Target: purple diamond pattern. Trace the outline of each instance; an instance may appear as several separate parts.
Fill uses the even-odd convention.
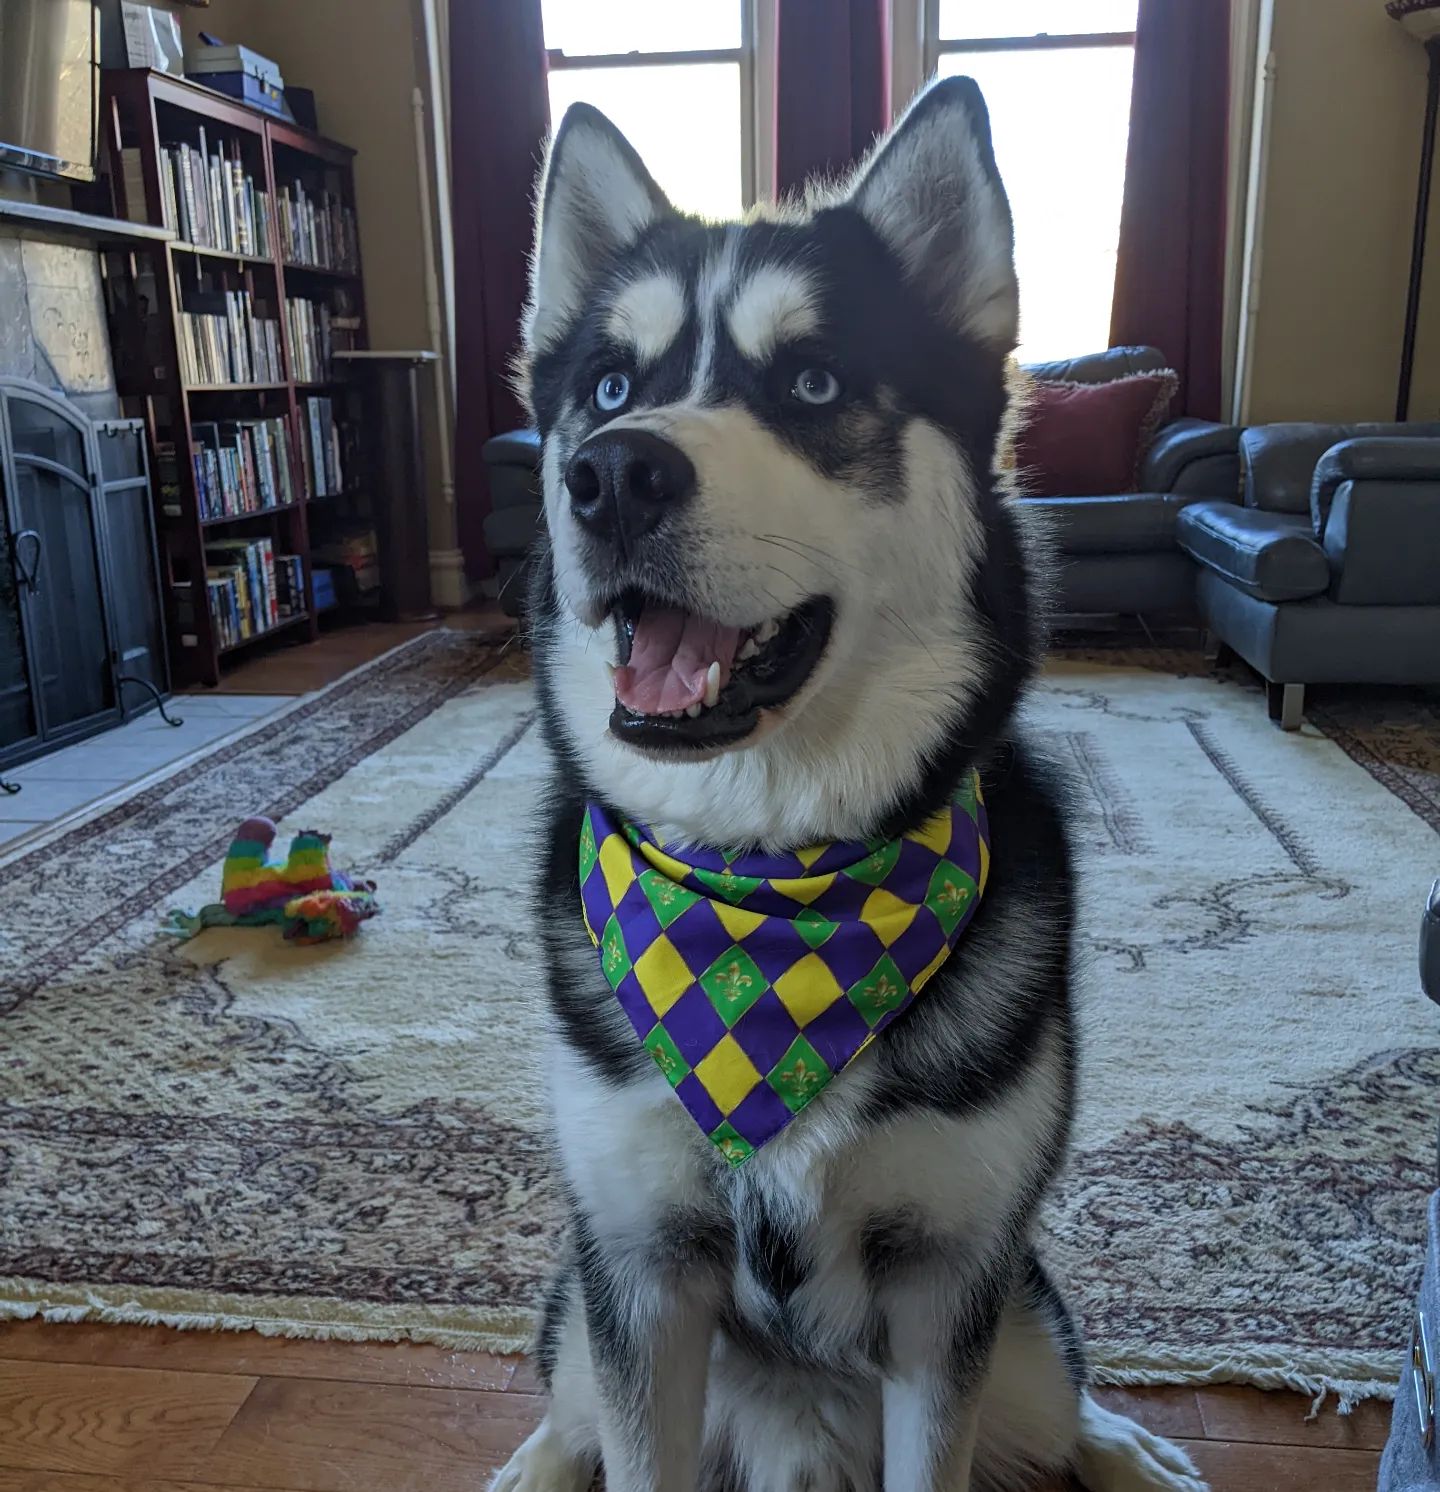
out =
[[[846,992],[863,982],[887,955],[906,981],[906,999],[876,1025],[879,1032],[904,1011],[919,992],[916,982],[944,951],[956,944],[980,900],[975,896],[950,938],[926,901],[932,876],[943,860],[965,870],[984,891],[988,826],[977,775],[971,775],[948,808],[902,839],[893,865],[880,884],[888,895],[917,908],[908,929],[887,949],[863,912],[876,886],[846,872],[868,861],[877,844],[832,844],[805,854],[725,856],[706,848],[671,851],[658,844],[648,829],[633,829],[593,802],[586,809],[598,854],[580,888],[591,940],[600,938],[613,913],[627,957],[614,960],[612,989],[638,1037],[643,1040],[659,1023],[692,1069],[673,1090],[697,1124],[735,1166],[772,1138],[795,1116],[766,1079],[801,1034],[834,1075],[842,1071],[872,1033]],[[697,978],[732,949],[746,955],[770,985],[729,1031]],[[801,1026],[773,986],[812,954],[834,980],[830,1000]],[[723,873],[727,866],[734,875],[761,883],[740,901],[739,910],[760,914],[763,920],[735,936],[721,918],[731,905],[714,897],[695,872]],[[703,898],[663,929],[637,879],[647,869],[674,879]],[[838,926],[817,951],[796,931],[793,918],[807,907]],[[774,882],[809,881],[802,898],[791,897]],[[662,859],[685,865],[683,875]]]

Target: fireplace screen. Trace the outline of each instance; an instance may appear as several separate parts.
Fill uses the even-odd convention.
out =
[[[168,689],[151,504],[142,425],[134,420],[94,426],[57,396],[20,381],[0,380],[0,689],[0,762],[14,761],[94,732],[139,710]]]

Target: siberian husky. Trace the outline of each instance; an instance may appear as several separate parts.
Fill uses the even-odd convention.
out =
[[[1016,708],[1043,646],[1030,548],[996,471],[1018,312],[1011,220],[978,87],[956,78],[930,86],[847,180],[731,224],[704,223],[673,209],[623,135],[588,105],[567,112],[544,164],[519,380],[540,431],[547,537],[535,559],[531,619],[542,717],[555,768],[545,811],[540,925],[547,954],[554,1134],[570,1219],[567,1250],[547,1297],[536,1356],[551,1399],[543,1422],[495,1479],[501,1492],[583,1492],[602,1469],[609,1492],[967,1492],[1013,1492],[1071,1472],[1094,1492],[1200,1492],[1204,1485],[1183,1451],[1096,1404],[1075,1323],[1031,1244],[1036,1210],[1065,1153],[1077,1077],[1069,998],[1072,874],[1062,792],[1016,728]],[[986,888],[966,932],[926,989],[770,1141],[733,1167],[686,1111],[620,1006],[581,916],[581,828],[591,804],[663,845],[763,854],[912,835],[978,770],[992,839]]]

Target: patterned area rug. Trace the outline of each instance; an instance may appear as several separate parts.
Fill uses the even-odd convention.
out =
[[[531,1025],[539,994],[532,939],[511,890],[543,765],[523,659],[465,633],[428,635],[104,812],[0,861],[0,1316],[86,1317],[346,1338],[404,1337],[507,1350],[523,1346],[557,1234]],[[1193,656],[1111,652],[1055,662],[1029,713],[1075,777],[1082,876],[1083,1105],[1073,1158],[1047,1217],[1047,1252],[1082,1315],[1100,1377],[1113,1382],[1243,1381],[1359,1396],[1390,1391],[1400,1363],[1432,1166],[1440,1016],[1418,994],[1414,942],[1423,893],[1440,866],[1440,709],[1426,696],[1334,697],[1300,736],[1274,730],[1259,695],[1240,681],[1195,672]],[[350,945],[291,948],[274,933],[214,929],[181,946],[158,932],[166,908],[212,900],[232,823],[254,811],[335,832],[337,860],[377,878],[384,912]]]

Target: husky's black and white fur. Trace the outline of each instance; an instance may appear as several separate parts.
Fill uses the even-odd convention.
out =
[[[1030,1244],[1034,1214],[1066,1147],[1076,1074],[1068,991],[1072,877],[1063,814],[1049,775],[1016,735],[1013,714],[1040,647],[1023,537],[992,472],[1018,318],[1011,224],[978,89],[957,79],[928,90],[846,184],[738,224],[708,226],[674,211],[625,140],[588,106],[566,114],[544,168],[522,376],[541,433],[548,539],[533,593],[535,660],[554,769],[543,923],[552,1011],[555,1138],[571,1213],[568,1254],[550,1289],[538,1351],[550,1411],[495,1481],[504,1492],[583,1492],[602,1465],[609,1492],[1009,1491],[1067,1467],[1101,1492],[1202,1488],[1184,1454],[1090,1399],[1078,1333]],[[912,1008],[774,1140],[732,1172],[675,1099],[614,1000],[580,919],[576,845],[587,795],[672,840],[778,849],[897,833],[933,812],[973,763],[982,772],[994,846],[989,888],[957,951]],[[611,677],[647,604],[743,629],[740,656],[697,707],[647,716],[619,704]]]

